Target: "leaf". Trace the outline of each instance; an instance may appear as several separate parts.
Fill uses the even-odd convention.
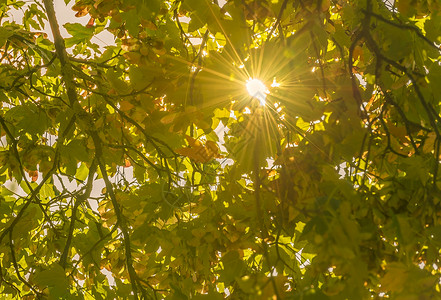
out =
[[[81,163],[80,167],[76,170],[76,172],[75,177],[79,180],[84,181],[88,176],[89,170],[85,164],[86,163]]]
[[[223,271],[221,273],[221,278],[224,282],[228,283],[232,282],[235,278],[240,277],[241,277],[244,266],[239,254],[237,251],[230,251],[225,254],[222,258],[223,267]]]
[[[134,9],[127,11],[122,14],[122,18],[126,20],[126,27],[130,34],[130,35],[135,37],[138,35],[139,31],[140,20],[138,14],[138,10]]]
[[[219,149],[216,143],[212,141],[207,141],[204,145],[200,142],[188,136],[185,136],[189,144],[189,147],[181,148],[177,149],[176,152],[177,153],[187,157],[196,162],[202,163],[206,163],[213,159],[222,157],[219,154]]]
[[[47,183],[43,185],[40,191],[40,194],[43,199],[50,199],[54,197],[55,197],[54,186],[51,184]]]
[[[43,134],[48,127],[50,123],[45,111],[42,110],[33,104],[23,105],[14,107],[8,110],[5,116],[8,120],[16,125],[15,130],[23,134],[28,133],[32,135]]]
[[[9,28],[4,27],[0,27],[0,46],[3,46],[6,42],[6,40],[14,34],[14,31],[9,29]]]
[[[425,21],[424,25],[424,29],[426,33],[427,38],[433,41],[441,42],[441,16],[439,15],[432,15],[429,19]]]
[[[151,84],[151,82],[154,78],[155,74],[160,70],[138,66],[131,65],[129,71],[130,82],[134,89],[140,91],[138,90],[144,89]]]
[[[434,151],[434,146],[436,139],[436,133],[434,132],[430,132],[428,135],[428,136],[424,142],[423,151],[425,153],[430,153],[433,149]]]
[[[408,273],[408,269],[404,264],[400,263],[388,263],[387,270],[385,275],[381,281],[381,290],[385,292],[400,292],[405,288],[405,284],[407,280]]]
[[[406,16],[412,16],[414,11],[413,7],[412,0],[397,0],[397,5],[399,12]]]
[[[129,86],[128,85],[125,81],[121,79],[120,74],[111,69],[107,71],[106,76],[106,77],[112,86],[118,94],[124,94],[129,92],[130,90]]]
[[[86,43],[91,40],[92,36],[94,35],[95,29],[96,28],[83,26],[82,24],[76,23],[67,23],[63,25],[65,27],[67,31],[72,37],[65,40],[66,44],[66,47],[71,47],[76,44],[82,43]]]
[[[191,20],[190,20],[188,28],[189,32],[197,31],[197,30],[201,28],[206,24],[202,19],[197,13],[194,13],[192,16]]]
[[[50,295],[52,299],[59,299],[64,298],[69,295],[69,284],[66,277],[65,272],[61,266],[57,263],[54,263],[49,266],[49,268],[37,273],[34,277],[34,282],[38,285],[43,288],[49,288]]]
[[[120,102],[120,110],[124,112],[126,112],[130,110],[135,107],[135,106],[128,101],[126,100],[124,100]]]

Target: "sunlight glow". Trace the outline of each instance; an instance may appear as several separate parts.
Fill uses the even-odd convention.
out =
[[[274,78],[272,83],[271,86],[272,87],[280,87],[280,82],[279,84],[276,80],[276,78]]]
[[[269,91],[265,85],[262,81],[258,79],[254,79],[250,78],[246,83],[246,88],[250,96],[259,100],[261,106],[264,106],[266,101],[266,97],[269,92]]]

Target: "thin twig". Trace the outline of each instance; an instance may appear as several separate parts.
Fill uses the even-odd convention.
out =
[[[277,28],[281,21],[281,19],[283,15],[283,13],[286,8],[288,1],[289,0],[284,0],[284,2],[283,2],[276,20],[276,22],[272,27],[267,37],[267,40],[265,41],[269,41],[269,40],[274,32],[276,28]]]

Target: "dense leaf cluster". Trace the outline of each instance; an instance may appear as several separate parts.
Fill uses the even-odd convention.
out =
[[[441,1],[330,0],[77,0],[73,6],[75,16],[90,18],[87,26],[71,23],[63,25],[71,37],[63,40],[52,0],[30,2],[1,0],[0,55],[0,185],[0,292],[5,299],[288,299],[440,299],[441,181],[439,171],[441,132],[440,98],[441,90]],[[250,78],[260,78],[268,88],[265,107],[247,93],[245,86]],[[102,48],[92,39],[105,29],[115,36],[115,44]],[[25,13],[20,25],[6,18],[16,8]],[[42,30],[50,28],[51,38]]]

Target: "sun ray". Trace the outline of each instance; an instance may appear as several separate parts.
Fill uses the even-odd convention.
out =
[[[220,29],[222,30],[223,34],[224,35],[227,42],[230,43],[231,47],[240,63],[241,64],[243,64],[244,63],[241,58],[239,54],[236,49],[235,49],[233,44],[227,34],[219,19],[218,19],[213,11],[212,7],[209,4],[208,6],[209,8],[213,16],[213,17],[219,26]],[[208,0],[204,0],[207,2],[208,4]]]
[[[274,153],[277,154],[277,146],[278,145],[273,145],[272,141],[277,141],[280,139],[276,138],[272,138],[273,136],[276,137],[278,136],[278,125],[275,119],[268,111],[269,110],[265,110],[264,113],[264,120],[265,122],[268,140],[268,144],[270,148],[270,153]],[[276,150],[271,148],[275,146]]]
[[[283,114],[297,115],[296,108],[300,110],[310,109],[309,102],[314,91],[323,85],[316,80],[317,74],[310,74],[314,71],[305,67],[303,60],[299,67],[295,63],[299,53],[286,57],[283,46],[277,46],[277,41],[273,39],[268,42],[264,41],[262,45],[253,46],[248,52],[248,56],[243,57],[235,47],[230,37],[212,7],[208,5],[212,15],[225,39],[228,46],[214,52],[208,65],[203,64],[197,79],[198,83],[205,89],[206,100],[200,103],[200,109],[224,106],[231,104],[230,108],[245,113],[247,108],[251,118],[260,118],[259,122],[250,122],[246,126],[249,131],[256,135],[261,135],[265,140],[263,145],[254,145],[258,147],[266,146],[272,155],[279,154],[281,145],[274,144],[282,134],[282,125],[289,131],[299,135],[325,155],[325,151],[308,138],[308,133],[294,125],[296,118],[281,119],[279,111],[273,106],[276,101],[280,101],[284,107],[289,104],[289,110],[284,109]],[[258,100],[261,106],[253,106],[249,96]],[[255,41],[253,37],[249,36],[251,45]],[[193,67],[193,62],[188,64]]]

